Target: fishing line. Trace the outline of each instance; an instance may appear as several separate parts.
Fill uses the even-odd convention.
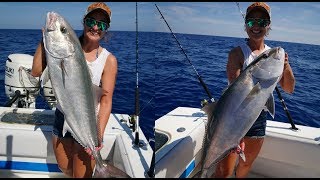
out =
[[[150,178],[154,178],[155,176],[155,152],[153,148],[153,153],[151,162],[150,167],[147,173],[146,173],[149,177]],[[143,111],[146,106],[147,108],[147,106],[151,101],[153,98],[153,96],[144,107],[139,113],[141,113],[141,111]],[[149,145],[150,143],[150,141],[155,141],[154,139],[150,138],[149,141]],[[153,127],[153,131],[154,133],[154,129]]]
[[[238,10],[239,10],[243,18],[244,19],[245,19],[245,15],[241,10],[240,6],[238,2],[236,2],[237,6],[238,6]]]
[[[149,104],[153,98],[154,97],[152,97],[143,108],[139,111],[138,115],[140,115],[140,114]]]
[[[156,7],[162,17],[162,18],[165,22],[167,26],[171,32],[171,33],[178,44],[180,48],[184,54],[186,58],[190,64],[193,68],[193,69],[195,72],[201,84],[205,90],[210,99],[211,102],[214,102],[215,101],[208,88],[195,68],[188,57],[178,40],[173,32],[170,27],[166,20],[162,14],[160,10],[156,4],[155,5]]]
[[[283,108],[285,111],[289,121],[291,125],[291,128],[294,130],[298,130],[298,127],[297,129],[290,114],[283,98],[282,97],[282,96],[277,86],[275,88],[278,96],[280,100],[280,101],[282,104]],[[245,19],[245,15],[242,12],[240,8],[240,6],[238,2],[236,2],[236,3],[241,14],[243,18],[244,19]]]

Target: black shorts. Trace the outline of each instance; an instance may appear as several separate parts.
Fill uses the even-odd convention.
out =
[[[61,111],[56,108],[55,113],[55,119],[53,127],[53,134],[61,138],[63,137],[64,138],[72,138],[71,133],[67,131],[64,137],[62,133],[63,128],[64,120],[65,122],[64,118],[64,114]]]
[[[249,130],[245,136],[248,137],[256,138],[260,138],[265,136],[266,128],[267,116],[268,112],[263,110],[262,111],[257,119]]]

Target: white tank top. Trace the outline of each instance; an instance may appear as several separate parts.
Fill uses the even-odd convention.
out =
[[[106,60],[109,55],[111,53],[104,48],[103,47],[102,51],[97,58],[97,59],[91,62],[87,61],[87,64],[92,74],[92,83],[98,86],[102,85],[101,84],[101,77],[105,64]]]
[[[244,43],[240,45],[240,47],[243,53],[244,57],[244,61],[242,69],[243,70],[255,59],[258,55],[253,53],[249,46],[248,47],[247,43]],[[271,48],[269,46],[265,44],[264,52],[265,51],[269,49]]]

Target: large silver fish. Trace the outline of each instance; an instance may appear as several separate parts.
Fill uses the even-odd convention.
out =
[[[231,149],[235,148],[239,145],[240,141],[245,135],[258,117],[261,111],[267,108],[267,110],[274,118],[275,109],[274,105],[273,92],[277,84],[282,77],[285,53],[283,48],[279,47],[275,47],[264,52],[255,59],[236,79],[223,93],[219,100],[203,108],[203,110],[208,114],[208,120],[203,144],[201,166],[201,170],[196,176],[200,175],[200,177],[210,177],[214,171],[213,167],[229,153]]]
[[[64,111],[65,121],[63,131],[64,135],[67,129],[77,141],[84,147],[90,148],[92,150],[96,163],[93,174],[93,177],[121,177],[125,178],[129,176],[119,169],[109,164],[105,164],[99,152],[94,149],[99,145],[98,139],[97,114],[97,100],[95,94],[98,87],[92,84],[91,73],[88,68],[82,48],[78,38],[76,34],[70,25],[62,16],[55,12],[48,12],[47,14],[45,26],[43,33],[43,41],[46,54],[46,58],[48,73],[51,81],[55,96],[63,111]]]

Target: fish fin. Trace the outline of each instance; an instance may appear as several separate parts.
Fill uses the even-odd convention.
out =
[[[31,75],[31,69],[21,66],[19,68],[19,72],[20,70],[22,74],[23,71],[24,73],[27,77],[29,81],[33,86],[38,87],[40,82],[38,77],[35,77]]]
[[[71,136],[81,145],[85,148],[86,146],[83,144],[81,142],[77,137],[70,127],[66,120],[65,120],[63,125],[62,136],[63,134],[63,138],[67,132],[67,131],[70,132]],[[66,116],[65,118],[67,118]]]
[[[70,127],[66,121],[64,121],[62,133],[63,137],[64,137],[67,131],[71,132],[72,131]]]
[[[205,168],[202,168],[200,176],[202,178],[209,178],[215,176],[215,170],[218,164],[230,154],[230,150],[228,150],[223,153],[213,162],[212,163],[209,167]],[[233,149],[232,147],[231,149]]]
[[[62,77],[64,88],[65,86],[65,77],[67,74],[67,72],[64,65],[64,60],[61,60],[60,67],[62,69],[61,73],[62,71]]]
[[[236,115],[237,113],[237,118],[241,118],[240,119],[247,114],[248,110],[248,108],[251,108],[252,106],[252,102],[256,96],[260,93],[261,89],[261,86],[260,82],[257,82],[251,90],[247,95],[245,98],[234,112]]]
[[[242,107],[242,105],[246,104],[253,100],[256,95],[259,94],[260,90],[261,92],[261,85],[258,81],[248,94],[239,107]]]
[[[239,154],[241,158],[245,163],[246,159],[245,155],[243,151],[242,150]]]
[[[215,109],[217,102],[218,101],[214,101],[216,102],[208,103],[201,109],[207,114],[208,118],[208,121],[210,121],[212,117],[214,109]]]
[[[275,115],[275,106],[274,97],[272,93],[271,92],[270,96],[267,101],[266,104],[267,109],[269,113],[272,117],[273,119]]]
[[[246,107],[248,103],[249,104],[252,101],[257,94],[259,94],[260,90],[261,90],[261,86],[259,82],[251,89],[251,90],[243,101],[239,106],[240,107]],[[247,113],[244,111],[243,112],[243,108],[238,108],[237,112],[238,111],[239,111],[243,113]],[[237,114],[239,115],[242,113]]]
[[[48,70],[48,67],[46,67],[43,72],[40,79],[41,79],[41,87],[45,87],[43,86],[48,82],[50,78]]]
[[[258,81],[247,96],[250,97],[255,95],[259,93],[261,89],[261,85]]]

